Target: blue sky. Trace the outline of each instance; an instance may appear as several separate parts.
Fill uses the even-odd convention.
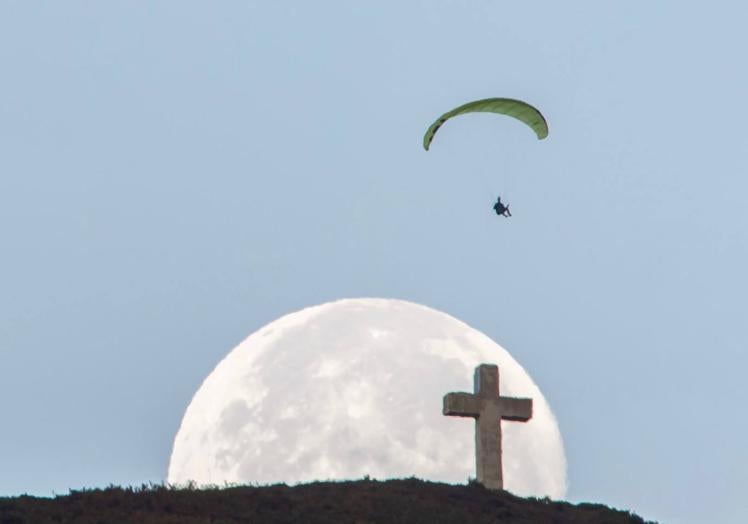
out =
[[[283,314],[336,298],[370,296],[403,298],[442,310],[485,332],[509,350],[535,378],[558,416],[569,460],[570,500],[603,502],[669,522],[745,522],[748,518],[745,402],[748,329],[748,216],[745,212],[746,176],[746,9],[737,2],[440,2],[183,2],[37,3],[5,2],[0,5],[0,407],[0,494],[65,492],[71,488],[163,480],[174,434],[191,395],[222,356],[252,331]],[[424,130],[439,113],[468,100],[491,96],[521,97],[544,110],[551,135],[541,143],[517,122],[482,114],[445,124],[427,154],[420,146]],[[504,192],[515,216],[507,221],[491,215],[496,193]]]

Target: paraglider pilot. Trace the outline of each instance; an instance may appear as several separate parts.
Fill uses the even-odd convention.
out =
[[[501,201],[501,197],[499,196],[496,203],[494,204],[493,209],[495,210],[496,214],[501,216],[508,217],[512,216],[508,205],[504,205]]]

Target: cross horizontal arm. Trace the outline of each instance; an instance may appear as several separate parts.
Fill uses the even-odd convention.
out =
[[[474,418],[478,417],[480,413],[480,399],[474,395],[469,393],[449,393],[444,396],[443,403],[443,414],[451,416],[473,417]]]
[[[512,421],[528,421],[532,416],[532,399],[501,397],[498,399],[499,405],[499,410],[501,414],[501,419]]]

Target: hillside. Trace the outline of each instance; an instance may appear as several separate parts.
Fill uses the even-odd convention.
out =
[[[451,485],[406,479],[385,481],[319,482],[295,486],[277,485],[262,487],[234,487],[202,490],[147,486],[139,489],[114,487],[71,492],[67,495],[48,498],[25,496],[0,499],[0,524],[74,523],[78,524],[159,523],[189,524],[278,523],[356,523],[361,524],[388,523],[528,523],[577,523],[604,524],[645,523],[643,519],[628,512],[616,510],[597,504],[572,504],[544,499],[520,498],[505,492],[491,492],[478,485]]]

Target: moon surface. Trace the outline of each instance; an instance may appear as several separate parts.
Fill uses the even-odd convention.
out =
[[[502,421],[504,488],[519,495],[563,498],[567,490],[566,463],[560,431],[550,407],[535,383],[507,351],[479,331],[448,315],[422,305],[394,299],[345,299],[308,308],[285,316],[261,328],[233,349],[205,380],[190,402],[175,438],[168,471],[168,482],[175,484],[194,482],[199,485],[292,483],[335,479],[415,477],[460,484],[475,476],[474,420],[442,416],[442,397],[452,391],[472,392],[474,367],[485,362],[499,365],[501,395],[533,398],[533,418],[526,423]]]

